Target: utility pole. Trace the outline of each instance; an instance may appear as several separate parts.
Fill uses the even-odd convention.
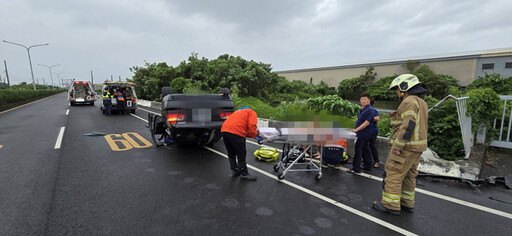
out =
[[[111,80],[113,83],[113,75],[111,75]]]
[[[6,75],[9,88],[10,90],[11,88],[8,72],[7,67],[6,60],[4,60],[5,71]]]
[[[121,82],[121,76],[119,76],[119,82]]]
[[[94,81],[93,76],[93,72],[91,69],[91,83],[93,86],[94,88]]]

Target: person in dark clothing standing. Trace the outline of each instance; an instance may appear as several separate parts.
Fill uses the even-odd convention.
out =
[[[374,164],[373,168],[379,168],[379,156],[378,151],[376,147],[376,142],[379,131],[378,126],[377,128],[377,123],[379,120],[379,114],[377,110],[373,107],[374,103],[374,102],[373,98],[370,103],[374,112],[374,115],[373,122],[370,124],[372,132],[372,135],[369,141],[369,146],[373,159]]]
[[[112,96],[108,90],[105,90],[102,95],[102,97],[104,108],[103,112],[106,116],[110,116],[111,114],[112,103],[111,102]]]
[[[121,91],[117,91],[115,94],[115,96],[117,100],[117,104],[119,112],[124,115],[125,113],[125,107],[126,107],[125,103],[125,99],[122,94]]]
[[[364,158],[364,164],[363,168],[366,170],[371,170],[371,162],[369,146],[369,141],[372,135],[372,131],[370,125],[374,118],[374,109],[370,104],[371,98],[369,94],[361,94],[360,101],[362,108],[359,113],[358,118],[356,122],[356,128],[350,131],[357,133],[357,140],[355,146],[355,151],[352,170],[351,169],[346,172],[353,173],[361,173],[361,159]]]
[[[236,112],[232,113],[229,117],[223,124],[221,128],[222,137],[228,153],[229,162],[233,177],[240,176],[242,179],[255,181],[257,176],[249,175],[246,160],[246,137],[256,138],[258,136],[257,127],[257,113],[248,107],[241,107]]]

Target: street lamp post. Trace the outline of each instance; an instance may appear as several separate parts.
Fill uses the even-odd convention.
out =
[[[43,66],[49,68],[51,80],[52,90],[53,88],[54,90],[53,85],[54,87],[53,82],[52,72],[51,68],[56,66],[60,66],[60,64],[58,64],[50,66],[45,65],[41,64],[39,64],[37,65]]]
[[[58,83],[61,81],[60,76],[62,74],[66,72],[62,72],[58,73],[53,73],[56,74],[58,77],[57,82],[58,80],[57,84]]]
[[[44,44],[40,44],[34,45],[27,47],[24,45],[16,43],[3,40],[3,42],[12,44],[24,47],[27,50],[29,61],[31,72],[32,79],[33,83],[33,87],[35,91],[36,89],[36,88],[34,76],[31,60],[30,52],[30,48],[40,46],[45,46],[49,45],[48,43]]]

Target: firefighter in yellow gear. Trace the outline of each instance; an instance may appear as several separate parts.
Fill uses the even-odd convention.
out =
[[[418,96],[429,92],[419,84],[421,84],[419,80],[415,75],[409,74],[404,74],[395,78],[388,89],[395,90],[401,101],[397,111],[390,114],[391,118],[392,134],[389,140],[389,144],[391,148],[385,167],[385,177],[383,181],[382,201],[373,203],[373,208],[379,211],[389,213],[395,215],[400,215],[401,210],[409,212],[413,212],[415,199],[415,190],[417,170],[421,155],[427,148],[428,120],[428,106],[424,100]]]

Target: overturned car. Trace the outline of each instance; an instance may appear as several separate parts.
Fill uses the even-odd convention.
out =
[[[174,143],[181,145],[208,145],[216,142],[222,137],[220,132],[223,122],[233,113],[234,105],[228,89],[222,89],[220,94],[172,94],[172,87],[164,87],[162,90],[162,100],[161,115],[148,114],[148,124],[153,140],[157,146],[167,145]]]

